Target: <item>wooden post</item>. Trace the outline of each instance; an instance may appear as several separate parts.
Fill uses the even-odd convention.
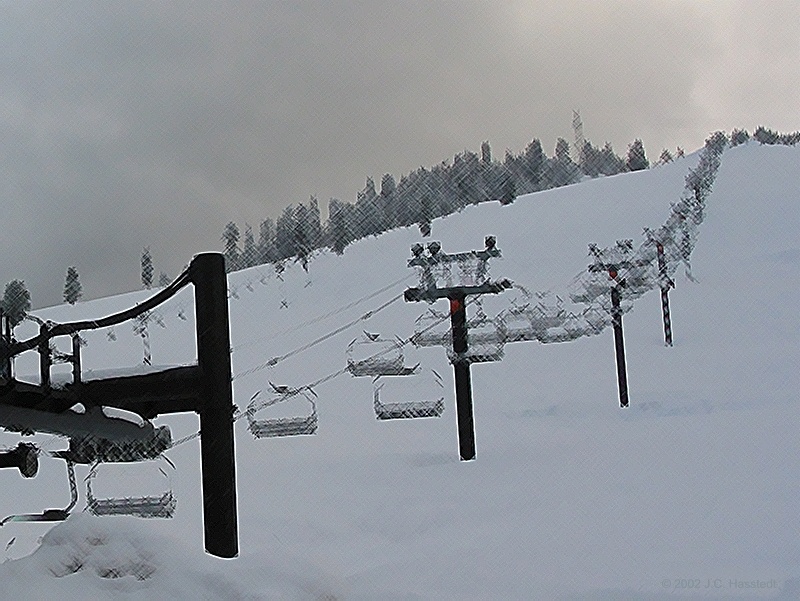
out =
[[[453,349],[456,355],[454,366],[457,417],[460,457],[462,461],[473,460],[476,455],[470,365],[465,355],[468,349],[465,298],[465,294],[455,294],[449,297],[451,322],[453,339]]]
[[[201,453],[205,548],[210,554],[225,558],[232,558],[238,556],[238,527],[237,518],[232,390],[231,379],[230,340],[226,278],[224,255],[217,253],[205,253],[195,256],[190,267],[190,276],[195,288],[198,363],[203,381],[200,404]]]
[[[659,274],[661,293],[661,301],[665,340],[665,346],[673,346],[670,308],[669,305],[669,288],[674,285],[667,275],[667,271],[663,245],[657,241],[657,250]]]
[[[4,313],[1,307],[0,309],[0,348],[3,352],[0,358],[1,363],[0,366],[0,377],[6,380],[10,380],[12,377],[11,362],[11,356],[7,354],[11,342],[10,327],[10,321]]]
[[[80,337],[79,333],[76,332],[72,334],[72,361],[73,383],[78,385],[81,381],[81,372]]]
[[[612,304],[612,319],[615,345],[620,407],[625,408],[629,407],[629,402],[625,357],[624,344],[622,322],[622,313],[620,305],[620,296],[618,285],[614,285],[611,290]]]
[[[40,376],[42,389],[47,393],[51,387],[51,376],[50,371],[51,365],[50,344],[50,340],[46,337],[49,331],[49,327],[44,322],[40,326],[40,335],[44,337],[40,343],[39,342],[38,350],[40,357]]]

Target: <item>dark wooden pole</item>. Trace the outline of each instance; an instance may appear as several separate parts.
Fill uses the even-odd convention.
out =
[[[612,319],[615,345],[620,407],[625,408],[629,407],[628,387],[626,369],[622,319],[622,312],[620,306],[620,295],[617,285],[611,288],[612,306]]]
[[[450,297],[450,310],[453,339],[453,349],[456,355],[454,366],[456,401],[459,447],[461,461],[473,460],[476,456],[470,365],[465,355],[468,349],[465,295],[457,294]]]
[[[672,283],[668,277],[663,245],[657,242],[657,250],[661,295],[662,311],[665,340],[665,345],[669,346],[673,345],[670,309],[669,304],[669,289]]]
[[[38,349],[40,357],[40,376],[42,389],[46,392],[50,390],[51,386],[51,376],[50,371],[51,365],[50,342],[47,336],[50,327],[43,323],[40,326],[40,336],[44,336],[39,344]]]
[[[203,379],[200,407],[201,453],[205,546],[207,553],[224,558],[232,558],[238,556],[238,531],[237,516],[232,385],[231,381],[230,340],[226,278],[224,256],[218,253],[205,253],[195,256],[190,267],[190,274],[195,292],[198,363]]]
[[[2,363],[0,366],[0,376],[6,380],[10,380],[12,376],[11,363],[11,356],[7,353],[10,349],[11,340],[10,327],[10,321],[4,313],[1,307],[0,310],[0,348],[3,352],[1,357]]]
[[[73,381],[76,385],[81,382],[81,372],[80,335],[77,333],[73,333],[72,338],[72,359]]]

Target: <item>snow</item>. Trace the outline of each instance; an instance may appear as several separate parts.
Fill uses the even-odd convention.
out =
[[[315,436],[253,440],[244,418],[236,423],[240,558],[224,561],[203,554],[198,440],[193,439],[169,451],[177,510],[172,520],[96,517],[79,512],[62,524],[9,524],[0,531],[8,545],[0,572],[3,597],[247,599],[525,599],[800,598],[800,496],[796,476],[800,434],[796,428],[800,326],[795,300],[800,284],[800,148],[748,144],[725,151],[692,257],[693,284],[678,271],[670,297],[676,346],[664,347],[659,294],[654,290],[637,299],[624,320],[631,409],[619,410],[611,331],[565,343],[518,342],[506,345],[503,361],[472,366],[478,459],[458,461],[452,371],[442,347],[405,348],[405,362],[443,375],[446,407],[441,418],[379,422],[374,418],[372,379],[345,373],[314,387],[320,428]],[[298,388],[346,368],[346,346],[365,329],[387,339],[408,339],[427,304],[396,301],[368,319],[358,319],[418,283],[406,265],[411,245],[422,241],[415,227],[356,242],[341,257],[325,253],[312,259],[309,274],[290,264],[280,281],[266,265],[230,275],[234,397],[242,411],[259,390],[269,396],[270,383]],[[661,227],[682,195],[685,175],[697,162],[696,154],[650,170],[595,180],[519,198],[510,206],[487,203],[433,222],[433,236],[447,253],[479,249],[486,235],[495,235],[504,259],[490,261],[491,275],[567,300],[571,282],[589,263],[587,244],[610,247],[620,238],[642,242],[642,227]],[[3,515],[66,505],[68,491],[62,462],[42,456],[38,477],[23,481],[15,470],[0,470]],[[190,364],[195,357],[191,288],[157,309],[166,327],[151,322],[149,334],[155,364]],[[143,342],[126,323],[109,336],[104,330],[84,333],[83,369],[122,371],[142,363]],[[61,322],[103,316],[129,307],[153,293],[141,292],[39,311],[38,317]],[[172,427],[175,441],[198,430],[196,416],[180,415],[157,420]],[[485,300],[484,310],[491,317],[522,298],[518,289]],[[424,395],[412,378],[404,389],[399,375],[391,379],[393,403]],[[17,360],[16,373],[37,373],[37,355],[31,352]],[[289,354],[351,321],[354,326],[297,354]],[[49,451],[66,447],[66,441],[40,435],[32,439]],[[3,433],[0,444],[14,447],[20,436]],[[17,329],[19,339],[37,333],[31,324]]]

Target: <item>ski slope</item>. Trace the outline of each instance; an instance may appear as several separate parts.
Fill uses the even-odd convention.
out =
[[[377,422],[373,413],[372,380],[343,374],[314,387],[320,428],[315,436],[254,440],[241,418],[236,425],[240,558],[226,562],[202,554],[199,441],[192,439],[166,453],[176,467],[170,482],[179,503],[173,520],[93,517],[79,512],[62,525],[9,524],[0,530],[7,560],[0,567],[0,580],[6,598],[240,599],[661,599],[665,598],[800,599],[800,480],[797,475],[800,324],[795,304],[800,281],[800,148],[749,144],[725,150],[691,261],[694,283],[679,270],[670,296],[675,345],[664,347],[658,290],[643,295],[624,318],[631,408],[619,409],[611,330],[563,344],[507,344],[503,361],[472,366],[477,460],[458,461],[452,371],[443,348],[406,348],[407,360],[444,375],[446,408],[441,418]],[[295,387],[315,382],[344,368],[346,346],[363,331],[407,339],[427,305],[396,300],[416,279],[406,264],[411,244],[423,241],[414,227],[353,243],[342,256],[322,252],[312,260],[309,274],[290,264],[280,280],[268,265],[229,275],[234,399],[241,410],[271,383]],[[504,258],[490,262],[492,276],[565,298],[574,276],[588,266],[587,244],[609,246],[626,237],[642,242],[642,227],[659,228],[679,198],[696,154],[655,169],[594,180],[518,198],[512,205],[482,204],[433,222],[432,235],[448,253],[482,248],[484,236],[495,235]],[[195,359],[192,293],[189,288],[161,307],[149,330],[154,365],[185,365]],[[68,491],[63,462],[42,457],[38,477],[24,481],[15,470],[0,470],[3,515],[66,505]],[[142,339],[127,325],[84,334],[83,366],[85,371],[129,368],[142,363]],[[130,307],[153,293],[139,292],[35,312],[39,317],[61,322],[102,316]],[[114,466],[105,466],[105,490],[165,485],[146,465],[136,465],[115,481]],[[157,420],[172,427],[174,440],[190,435],[199,428],[196,416],[182,415]],[[520,299],[518,289],[485,300],[485,311],[492,316]],[[15,363],[17,377],[37,373],[38,355],[29,352]],[[351,321],[354,326],[297,354],[290,354]],[[402,401],[415,390],[395,378],[392,394]],[[65,448],[65,441],[37,435],[45,451]],[[302,402],[281,407],[287,416],[308,411]],[[2,433],[0,444],[13,447],[20,436]],[[31,325],[16,330],[20,339],[36,333]],[[291,356],[269,367],[270,358]],[[359,318],[386,304],[367,320]]]

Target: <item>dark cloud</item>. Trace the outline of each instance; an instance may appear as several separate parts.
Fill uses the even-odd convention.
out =
[[[798,89],[797,45],[783,13],[774,8],[754,15],[764,27],[777,26],[780,37],[748,32],[743,50],[735,32],[748,30],[732,5],[618,1],[502,2],[371,2],[152,2],[8,3],[0,7],[0,164],[3,185],[0,281],[25,278],[36,306],[59,302],[67,265],[77,265],[87,296],[94,297],[138,287],[140,249],[150,245],[157,268],[174,275],[195,251],[220,248],[219,236],[227,220],[253,224],[315,194],[323,204],[332,196],[351,201],[368,175],[401,174],[422,165],[432,165],[489,139],[498,157],[506,147],[518,152],[536,135],[550,154],[558,136],[570,137],[572,108],[581,109],[586,136],[597,144],[609,140],[620,153],[633,138],[641,137],[652,156],[663,147],[698,147],[711,129],[737,127],[748,110],[724,77],[732,72],[737,82],[760,76],[777,55],[789,70],[781,89]],[[766,87],[750,91],[778,113],[789,113],[798,103],[773,98]],[[728,50],[750,59],[739,71]],[[783,114],[775,114],[776,125],[787,129]]]

